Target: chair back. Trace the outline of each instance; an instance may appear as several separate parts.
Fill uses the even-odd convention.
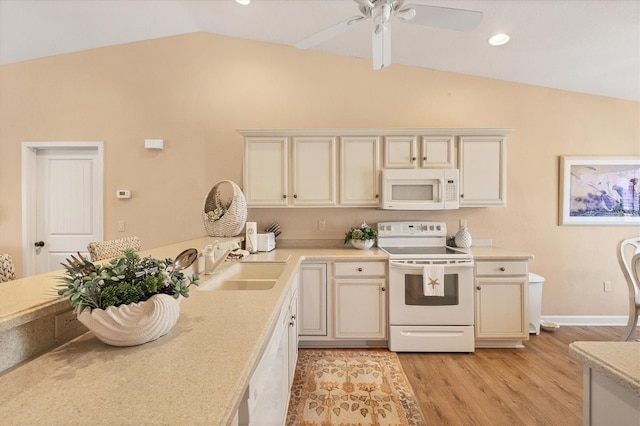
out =
[[[640,305],[640,271],[638,270],[640,267],[640,236],[623,240],[619,243],[618,252],[618,261],[624,276],[628,284],[630,301],[636,305]]]
[[[111,258],[122,255],[125,250],[130,249],[138,252],[141,248],[140,239],[136,236],[119,239],[96,242],[91,242],[87,247],[92,261],[96,261]]]
[[[15,271],[11,256],[8,254],[0,254],[0,282],[5,282],[16,279]]]

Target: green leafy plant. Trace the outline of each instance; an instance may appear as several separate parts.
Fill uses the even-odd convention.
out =
[[[160,260],[149,257],[142,258],[132,250],[126,250],[122,256],[113,259],[108,263],[95,266],[94,270],[87,274],[74,273],[71,269],[67,269],[67,276],[61,278],[62,283],[57,288],[57,294],[69,298],[72,305],[80,313],[85,309],[105,308],[112,306],[142,302],[157,294],[167,294],[176,298],[189,296],[189,286],[198,284],[199,276],[195,274],[188,278],[181,270],[174,270],[174,260],[170,258]]]
[[[376,230],[370,227],[365,222],[358,228],[352,228],[347,232],[345,234],[344,240],[344,244],[348,244],[352,239],[357,240],[373,240],[377,242],[378,234]]]

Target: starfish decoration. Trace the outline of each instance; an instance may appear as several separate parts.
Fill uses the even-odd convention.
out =
[[[430,281],[428,285],[431,285],[432,287],[432,289],[434,289],[436,285],[440,285],[440,283],[438,283],[438,279],[433,279],[429,277],[429,281]]]

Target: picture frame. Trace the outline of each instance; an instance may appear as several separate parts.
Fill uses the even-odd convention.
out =
[[[640,157],[598,157],[560,156],[559,225],[640,225]]]

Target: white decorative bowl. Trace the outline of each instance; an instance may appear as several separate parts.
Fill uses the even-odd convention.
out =
[[[78,316],[78,320],[93,332],[98,339],[107,344],[115,346],[133,346],[152,341],[164,335],[176,324],[180,311],[179,300],[167,294],[157,294],[143,302],[115,307],[111,306],[106,309],[83,310]]]
[[[375,241],[376,240],[369,239],[371,240],[361,240],[351,239],[351,243],[353,247],[364,250],[369,249],[374,245]]]

